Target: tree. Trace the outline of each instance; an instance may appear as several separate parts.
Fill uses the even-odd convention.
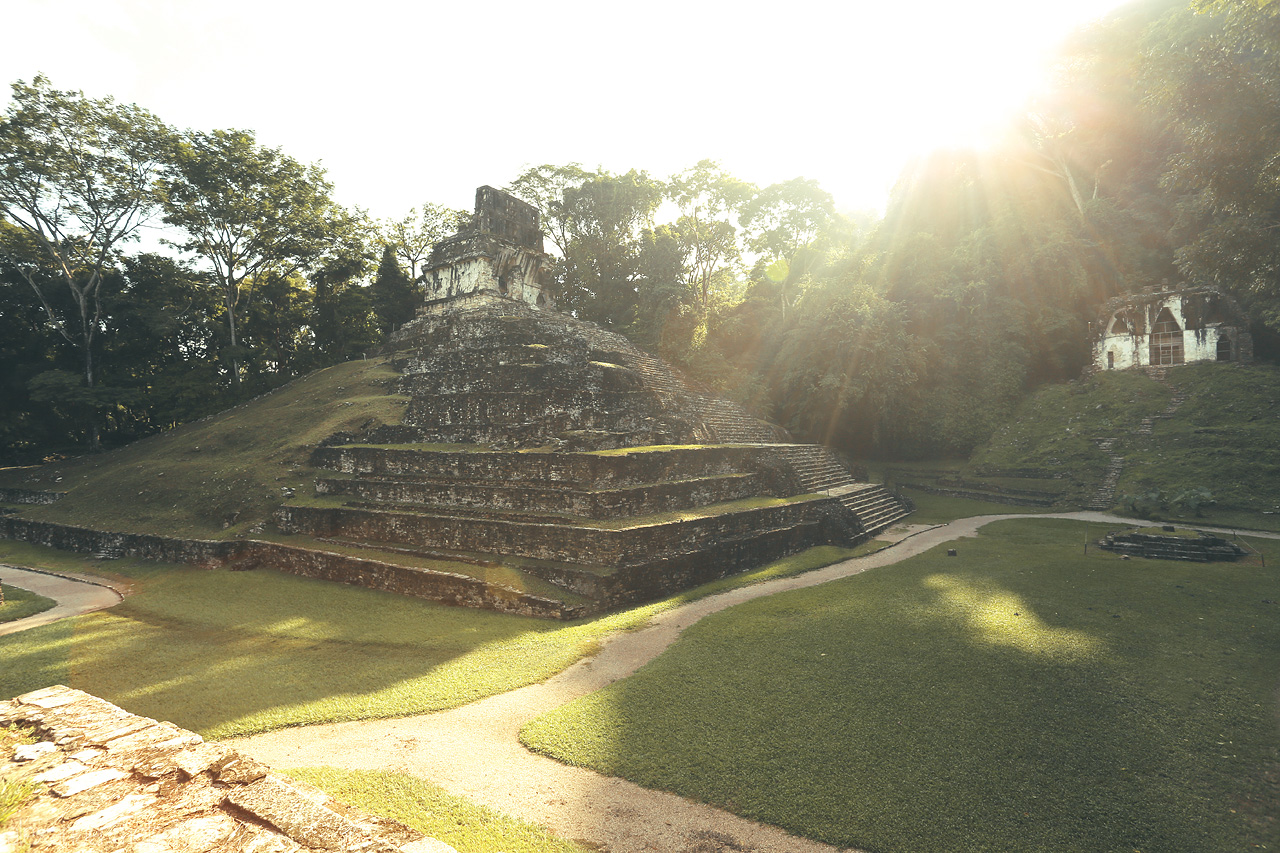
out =
[[[1176,252],[1178,266],[1189,279],[1214,282],[1235,291],[1262,314],[1271,327],[1280,329],[1280,207],[1276,201],[1280,185],[1280,54],[1280,6],[1235,0],[1201,4],[1212,14],[1184,11],[1170,16],[1155,34],[1147,49],[1147,79],[1152,99],[1166,108],[1173,121],[1178,147],[1168,163],[1163,186],[1177,197]]]
[[[762,190],[743,205],[740,223],[748,232],[748,246],[752,251],[772,259],[790,258],[801,248],[813,241],[826,225],[834,213],[834,200],[815,180],[798,177],[785,182],[776,183]]]
[[[754,186],[731,176],[712,160],[704,160],[671,180],[668,193],[682,213],[675,225],[684,247],[687,279],[697,290],[703,311],[709,308],[713,283],[721,272],[740,262],[741,255],[738,230],[731,220],[757,192]]]
[[[554,166],[547,164],[526,169],[505,190],[541,210],[541,223],[544,234],[562,258],[567,256],[571,235],[571,221],[565,207],[565,195],[567,191],[576,189],[594,176],[575,163],[564,166]]]
[[[54,90],[47,79],[38,75],[29,86],[20,81],[12,85],[14,109],[0,120],[0,219],[12,224],[0,233],[0,251],[35,293],[53,329],[80,351],[84,387],[92,390],[96,383],[94,344],[102,325],[101,284],[123,244],[136,236],[160,204],[159,181],[172,148],[173,132],[150,113],[136,106],[86,98],[83,93]],[[55,270],[58,284],[70,298],[71,312],[57,311],[50,283],[38,270],[47,264]],[[98,430],[90,429],[90,444],[97,447]]]
[[[563,304],[580,317],[624,329],[633,321],[637,302],[638,260],[642,229],[652,226],[652,216],[663,198],[663,186],[643,172],[633,170],[623,175],[600,172],[578,186],[566,188],[559,214],[564,224],[566,244],[560,295]]]
[[[185,230],[188,238],[176,244],[183,250],[196,253],[210,264],[222,299],[228,324],[230,373],[233,386],[240,387],[240,362],[244,354],[237,326],[237,312],[253,281],[268,273],[286,278],[317,260],[343,232],[355,227],[354,219],[331,200],[332,187],[319,165],[304,166],[276,149],[260,147],[251,131],[189,132],[176,158],[176,174],[167,183],[166,222]]]
[[[454,234],[469,217],[466,212],[426,202],[422,207],[420,214],[417,208],[411,209],[406,217],[398,221],[389,221],[383,224],[379,230],[378,239],[393,251],[393,256],[407,268],[410,283],[420,283],[423,272],[421,268],[437,242]]]
[[[400,266],[392,246],[388,245],[384,250],[378,270],[370,289],[370,296],[379,331],[384,336],[414,317],[418,301],[418,294],[413,283]]]

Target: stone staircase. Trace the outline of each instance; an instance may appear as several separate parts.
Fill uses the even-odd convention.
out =
[[[1108,456],[1108,465],[1102,481],[1097,489],[1086,505],[1086,509],[1098,511],[1107,511],[1114,505],[1118,481],[1124,469],[1125,457],[1111,453],[1117,439],[1113,438],[1105,438],[1097,441],[1098,448]]]
[[[774,452],[784,457],[804,490],[811,492],[826,492],[838,498],[843,506],[854,515],[867,536],[878,533],[910,514],[913,508],[907,500],[891,492],[882,485],[857,482],[846,468],[829,449],[819,445],[786,444],[774,446]]]
[[[1102,480],[1098,488],[1084,507],[1089,510],[1102,511],[1110,510],[1114,506],[1118,482],[1123,472],[1125,464],[1125,457],[1112,452],[1118,440],[1115,436],[1095,440],[1099,450],[1108,455],[1108,464]],[[1140,436],[1149,436],[1153,434],[1154,425],[1157,420],[1173,418],[1186,399],[1185,392],[1175,387],[1169,402],[1161,412],[1142,419],[1130,434]],[[1167,382],[1167,367],[1147,368],[1147,374],[1153,379],[1163,383]]]

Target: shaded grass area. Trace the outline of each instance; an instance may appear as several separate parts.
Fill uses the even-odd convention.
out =
[[[54,600],[20,588],[4,584],[0,584],[3,591],[3,604],[0,604],[0,623],[13,621],[43,612],[50,609],[56,605]]]
[[[1042,387],[1020,404],[1013,417],[972,455],[968,469],[977,479],[988,473],[1018,469],[1033,469],[1049,474],[1066,473],[1068,477],[1064,499],[1082,502],[1090,495],[1105,473],[1108,460],[1092,439],[1123,436],[1137,429],[1145,417],[1156,415],[1168,405],[1173,389],[1137,371],[1101,372],[1087,379]]]
[[[287,770],[285,775],[319,788],[342,802],[365,812],[400,822],[451,846],[460,853],[489,853],[500,850],[509,853],[585,853],[585,847],[559,839],[543,828],[504,816],[406,774],[368,771],[350,771],[327,767]]]
[[[1169,368],[1164,383],[1134,371],[1103,372],[1085,380],[1044,387],[1027,398],[1007,425],[975,452],[962,476],[1017,487],[1019,481],[999,479],[991,473],[1017,468],[1065,474],[1059,504],[1086,503],[1102,480],[1108,459],[1092,439],[1115,438],[1111,452],[1126,460],[1117,488],[1117,506],[1128,506],[1125,496],[1158,495],[1154,502],[1165,506],[1145,512],[1152,518],[1280,531],[1280,427],[1280,370],[1274,366],[1206,363]],[[1178,495],[1200,488],[1209,491],[1215,503],[1201,507],[1199,515],[1176,504]],[[1173,414],[1164,417],[1176,391],[1186,398]],[[1152,418],[1150,436],[1137,433],[1143,418]]]
[[[1151,436],[1128,436],[1121,451],[1127,459],[1117,490],[1122,494],[1142,494],[1157,491],[1169,500],[1187,489],[1204,488],[1213,496],[1214,504],[1202,508],[1203,523],[1215,522],[1275,530],[1280,528],[1280,449],[1280,370],[1267,365],[1223,365],[1201,364],[1168,371],[1168,384],[1186,396],[1174,417],[1154,421]],[[1159,518],[1178,518],[1192,515],[1167,506],[1152,515]]]
[[[915,511],[906,519],[909,523],[924,524],[942,524],[961,518],[992,514],[1023,514],[1051,512],[1049,508],[1021,506],[940,495],[903,487],[902,493],[911,499],[915,506]]]
[[[320,441],[338,431],[354,432],[377,423],[398,423],[407,399],[387,394],[387,383],[397,375],[383,360],[351,362],[321,370],[226,412],[144,439],[108,453],[64,460],[36,467],[0,470],[0,486],[67,491],[66,497],[51,505],[19,507],[24,517],[104,530],[200,538],[235,538],[267,519],[282,500],[284,487],[308,492],[317,472],[307,467],[308,452]]]
[[[1276,659],[1280,659],[1280,617],[1274,568],[1119,559],[1107,554],[1082,555],[1083,525],[1054,519],[995,522],[979,537],[955,543],[960,556],[948,559],[942,547],[888,569],[747,603],[697,623],[673,648],[633,677],[531,722],[521,736],[530,747],[570,762],[698,799],[812,838],[887,853],[941,851],[1209,851],[1272,849],[1280,842],[1280,737],[1275,724]],[[1270,567],[1280,555],[1276,542],[1265,542]]]
[[[812,569],[849,557],[850,548],[818,547],[743,575],[723,579],[663,601],[589,620],[565,623],[450,607],[412,598],[268,571],[226,572],[124,559],[106,562],[0,539],[0,558],[7,562],[99,574],[129,583],[135,592],[115,608],[0,638],[0,696],[10,696],[60,682],[100,696],[134,713],[168,720],[212,738],[242,735],[290,725],[399,716],[453,707],[548,678],[595,650],[606,635],[643,626],[654,613],[721,590]]]

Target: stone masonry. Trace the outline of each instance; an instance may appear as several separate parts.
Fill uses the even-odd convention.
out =
[[[0,779],[13,786],[29,786],[29,792],[0,831],[0,851],[103,853],[126,850],[135,853],[307,853],[311,851],[352,851],[356,853],[456,853],[450,846],[397,823],[356,812],[318,790],[273,773],[269,767],[172,724],[135,716],[95,696],[60,685],[31,692],[0,704],[0,728],[0,748]],[[36,743],[21,744],[20,734],[33,733]]]
[[[486,279],[484,286],[429,289],[426,310],[395,334],[389,347],[401,376],[395,390],[410,399],[401,424],[336,439],[312,454],[312,465],[332,472],[318,479],[315,496],[283,506],[276,517],[280,530],[330,546],[375,548],[426,558],[511,566],[584,599],[565,615],[648,600],[822,544],[854,544],[908,513],[904,502],[874,484],[858,483],[825,448],[794,443],[785,431],[691,385],[663,361],[638,349],[624,337],[557,311]],[[481,187],[471,225],[438,248],[429,267],[438,282],[470,281],[479,247],[494,239],[534,254],[542,250],[536,210],[491,188]]]

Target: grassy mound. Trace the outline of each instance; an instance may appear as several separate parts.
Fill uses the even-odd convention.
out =
[[[1094,494],[1104,475],[1109,457],[1097,445],[1099,439],[1116,439],[1109,453],[1124,457],[1125,465],[1117,489],[1118,508],[1158,518],[1201,512],[1207,520],[1272,528],[1280,527],[1280,476],[1280,369],[1267,365],[1198,364],[1169,369],[1163,382],[1134,371],[1103,372],[1085,380],[1047,387],[1026,398],[1011,421],[974,454],[963,475],[1017,485],[1028,480],[999,477],[1002,472],[1040,473],[1061,476],[1059,505],[1084,504]],[[1185,398],[1175,412],[1167,413],[1177,394]],[[1139,430],[1145,419],[1150,419],[1150,435]]]
[[[952,559],[940,548],[885,570],[743,604],[691,626],[673,648],[636,675],[532,722],[521,735],[529,746],[562,760],[689,796],[815,839],[886,853],[968,850],[1069,851],[1199,851],[1273,849],[1280,842],[1275,777],[1280,761],[1274,690],[1280,621],[1273,570],[1234,564],[1189,564],[1083,553],[1081,542],[1104,531],[1075,522],[999,521],[959,544]],[[1280,545],[1267,541],[1268,566],[1280,557]]]
[[[351,362],[318,371],[233,409],[103,454],[74,458],[37,467],[0,469],[0,486],[68,492],[65,498],[52,505],[15,507],[26,517],[104,530],[195,538],[235,538],[268,520],[283,498],[286,488],[308,493],[318,472],[306,466],[313,446],[339,430],[353,432],[378,423],[399,423],[407,398],[387,394],[387,383],[398,375],[382,360]]]

